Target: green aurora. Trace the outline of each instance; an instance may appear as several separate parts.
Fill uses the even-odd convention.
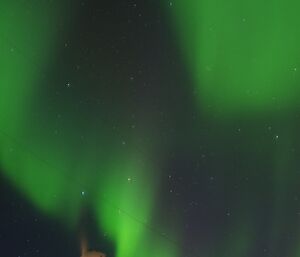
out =
[[[61,3],[57,1],[51,4],[43,1],[38,3],[34,1],[28,2],[1,1],[0,6],[0,49],[1,53],[0,66],[1,72],[0,85],[0,104],[1,136],[0,159],[4,174],[35,206],[47,215],[58,219],[73,231],[78,227],[83,206],[88,204],[97,216],[100,231],[106,231],[116,246],[117,257],[140,256],[139,252],[148,249],[148,256],[154,256],[149,243],[154,241],[157,236],[146,227],[151,225],[151,216],[155,194],[155,186],[152,174],[153,165],[147,161],[149,154],[136,153],[135,147],[129,146],[122,150],[118,150],[116,146],[116,138],[113,138],[103,124],[91,124],[88,129],[90,135],[86,144],[81,146],[81,158],[75,160],[73,156],[79,152],[71,145],[76,143],[76,135],[81,132],[70,124],[76,120],[74,114],[69,124],[65,124],[64,132],[72,130],[72,135],[66,135],[62,141],[48,134],[48,129],[42,130],[42,123],[55,131],[54,124],[49,111],[39,110],[38,118],[32,116],[42,105],[37,98],[41,94],[44,76],[56,53],[59,34],[55,29],[60,23],[67,23],[63,18],[70,3]],[[176,256],[175,247],[156,241],[156,255],[167,257]],[[142,188],[144,193],[142,204],[139,200]],[[96,142],[101,146],[105,144],[105,149],[97,147]],[[143,152],[148,152],[145,144]],[[94,129],[100,127],[100,133]],[[134,219],[128,214],[134,214]]]
[[[144,127],[134,134],[122,126],[123,134],[127,135],[126,145],[111,132],[112,122],[89,124],[80,129],[87,112],[78,114],[67,111],[69,120],[63,124],[63,129],[56,136],[56,122],[52,114],[56,111],[48,110],[39,98],[43,89],[44,77],[59,51],[58,45],[60,34],[55,28],[61,24],[73,22],[64,20],[65,13],[70,11],[68,2],[53,1],[53,6],[43,1],[33,5],[25,1],[18,2],[5,0],[0,2],[0,125],[0,164],[6,178],[44,214],[57,219],[72,231],[78,226],[83,208],[87,205],[96,216],[99,233],[106,232],[116,247],[116,257],[133,257],[142,256],[176,257],[183,253],[180,247],[158,236],[148,228],[156,225],[154,215],[159,185],[155,178],[161,175],[156,161],[160,159],[162,152],[160,144],[140,143],[142,137],[149,137],[153,141],[157,141],[156,135]],[[170,8],[171,16],[170,21],[178,38],[186,64],[193,78],[197,103],[209,116],[222,111],[224,118],[278,113],[284,115],[298,108],[298,68],[300,64],[298,45],[300,40],[298,29],[300,22],[297,2],[261,2],[255,1],[243,3],[237,1],[223,2],[213,0],[189,1],[173,0]],[[214,253],[203,253],[203,256],[223,256],[234,257],[249,256],[255,243],[255,233],[250,215],[244,214],[232,224],[231,237],[218,241]],[[289,134],[285,145],[275,145],[271,159],[274,163],[274,196],[287,195],[288,185],[297,181],[298,175],[287,177],[284,171],[297,160],[297,155],[288,153],[296,132],[284,128],[282,134]],[[272,221],[270,245],[278,245],[281,230],[285,223],[281,221],[285,206],[278,196],[273,204],[277,214]],[[77,135],[87,130],[86,143],[78,143]],[[180,227],[174,229],[174,238],[180,239]],[[296,247],[289,256],[298,257],[300,249]],[[256,148],[249,139],[242,147]],[[267,138],[261,145],[267,145]]]
[[[179,42],[195,84],[195,94],[200,106],[203,111],[225,112],[229,115],[241,115],[257,113],[283,112],[299,106],[298,100],[299,90],[297,82],[299,78],[298,72],[300,63],[299,58],[300,53],[299,48],[300,40],[299,31],[300,19],[298,14],[299,6],[298,1],[250,1],[242,2],[235,0],[228,1],[206,0],[191,0],[187,1],[173,0],[171,7],[171,17],[174,21],[174,29],[179,36]]]
[[[250,139],[244,139],[243,143],[238,142],[238,147],[242,147],[247,155],[258,148],[260,153],[256,152],[252,155],[259,159],[266,154],[272,162],[272,170],[270,175],[267,171],[261,171],[261,177],[272,175],[272,183],[270,187],[273,197],[269,208],[273,210],[270,229],[267,233],[269,240],[269,254],[277,254],[278,246],[286,242],[282,242],[282,231],[293,231],[295,227],[282,218],[286,215],[292,217],[293,209],[298,198],[290,194],[298,195],[298,183],[300,176],[294,171],[298,158],[295,148],[299,144],[297,128],[298,124],[294,117],[298,117],[300,88],[299,81],[300,49],[299,51],[300,37],[299,29],[300,23],[299,10],[300,6],[297,1],[243,1],[192,0],[186,1],[174,0],[169,3],[169,14],[173,24],[172,28],[178,39],[181,54],[193,81],[195,101],[199,111],[216,120],[218,125],[225,128],[239,122],[247,120],[250,132],[246,132]],[[231,240],[222,243],[221,252],[217,252],[212,256],[252,256],[251,249],[255,248],[255,240],[252,226],[251,215],[245,214],[236,228],[245,227],[245,232],[233,235]],[[275,146],[271,147],[269,139],[261,139],[261,143],[257,146],[252,145],[251,138],[256,138],[260,130],[258,124],[265,119],[274,124],[278,133],[285,137],[281,140],[275,132],[274,138]],[[287,251],[285,256],[299,256],[299,237],[295,236]],[[256,168],[260,170],[259,166],[269,162],[261,159]],[[250,208],[242,203],[238,210]],[[264,192],[263,187],[257,186],[257,191]],[[298,227],[298,223],[293,216],[294,225]],[[256,208],[254,203],[250,203],[251,208]],[[258,199],[261,195],[251,199]],[[253,173],[257,172],[254,167]]]

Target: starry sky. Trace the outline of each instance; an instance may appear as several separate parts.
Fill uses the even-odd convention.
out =
[[[296,0],[284,1],[259,1],[175,0],[171,1],[87,0],[1,0],[0,6],[0,238],[2,255],[12,257],[80,257],[80,243],[83,238],[88,241],[90,249],[106,253],[107,257],[274,257],[300,257],[300,171],[299,152],[300,106],[299,102],[300,62],[299,4]]]

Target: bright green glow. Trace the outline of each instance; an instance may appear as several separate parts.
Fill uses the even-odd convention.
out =
[[[27,198],[31,200],[33,204],[43,212],[52,216],[64,218],[63,220],[66,225],[74,225],[79,217],[80,197],[80,192],[78,192],[79,182],[74,175],[73,177],[74,181],[72,183],[68,174],[64,171],[68,170],[69,165],[67,161],[56,158],[56,166],[53,166],[38,157],[32,152],[28,151],[8,137],[6,138],[1,137],[1,144],[0,155],[5,174],[13,183]],[[58,151],[53,147],[51,151]],[[43,142],[47,145],[50,145],[50,143]]]
[[[11,1],[1,1],[0,6],[0,29],[1,33],[0,38],[0,67],[1,71],[0,84],[0,114],[1,124],[4,124],[3,118],[7,118],[9,122],[8,123],[10,129],[17,127],[16,124],[21,118],[27,103],[29,101],[34,89],[34,83],[38,75],[38,70],[34,67],[28,65],[28,60],[18,52],[12,42],[18,42],[23,41],[24,34],[27,30],[26,26],[35,27],[33,23],[35,17],[29,18],[22,9],[22,6]],[[24,43],[22,46],[22,50],[26,51],[29,44]],[[31,56],[34,51],[27,49],[29,50],[28,55]],[[42,44],[44,40],[41,40],[42,41],[37,43]],[[27,23],[23,21],[27,19]]]
[[[63,195],[63,174],[36,160],[36,157],[29,153],[19,151],[7,138],[6,141],[0,142],[7,147],[1,151],[2,162],[6,164],[5,171],[7,174],[26,194],[30,198],[42,209],[46,211],[53,212],[56,208],[58,201],[61,201],[61,197],[57,198],[57,194],[59,196]]]
[[[0,153],[1,163],[7,176],[31,199],[35,205],[45,211],[52,212],[58,208],[58,202],[63,201],[57,196],[62,195],[64,188],[64,180],[66,180],[60,172],[50,168],[44,164],[31,154],[26,152],[11,139],[14,138],[22,138],[30,128],[29,121],[25,119],[30,111],[30,104],[41,87],[38,82],[50,58],[55,42],[55,35],[50,28],[57,18],[57,11],[61,7],[54,4],[44,3],[32,3],[25,1],[1,1],[0,6],[0,29],[1,33],[0,38],[0,68],[1,72],[0,81],[0,118],[2,129],[5,128],[5,132],[9,133],[9,137],[5,139],[1,138],[1,144]]]
[[[237,0],[226,1],[208,0],[189,0],[185,1],[175,0],[170,8],[173,13],[177,31],[196,85],[195,93],[203,110],[224,111],[230,113],[248,113],[259,111],[268,112],[274,110],[278,111],[298,106],[299,87],[297,83],[300,70],[300,53],[299,49],[300,39],[299,27],[300,19],[298,12],[300,5],[298,1],[272,1],[253,1],[241,2]]]
[[[141,243],[142,238],[148,230],[143,223],[149,223],[151,216],[151,211],[153,203],[153,192],[154,188],[152,175],[153,173],[149,167],[151,165],[146,165],[144,160],[137,155],[135,155],[132,161],[127,161],[131,158],[127,158],[118,161],[116,165],[110,169],[110,173],[109,177],[104,185],[101,183],[97,202],[99,222],[105,231],[109,231],[117,243],[117,257],[138,256],[137,248]],[[126,183],[119,183],[126,180]],[[118,206],[119,210],[114,207]]]
[[[76,198],[75,187],[69,183],[69,177],[62,171],[68,169],[70,161],[64,161],[61,145],[55,144],[44,135],[42,139],[39,135],[31,137],[34,121],[30,119],[31,104],[36,101],[37,95],[43,87],[39,82],[52,58],[58,36],[56,26],[61,20],[58,14],[63,8],[63,3],[58,1],[53,3],[28,1],[5,1],[0,2],[0,68],[1,72],[0,81],[0,120],[1,128],[7,135],[1,134],[0,159],[3,172],[18,188],[24,195],[31,199],[33,204],[42,211],[54,215],[66,216],[67,224],[75,223],[79,212],[79,205],[80,199]],[[24,148],[20,143],[30,136],[30,144]],[[56,167],[52,167],[41,159],[48,160],[49,155]],[[38,150],[39,158],[27,149]]]

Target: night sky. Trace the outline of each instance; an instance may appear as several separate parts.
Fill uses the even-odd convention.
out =
[[[286,1],[190,0],[157,1],[97,0],[0,0],[0,234],[1,256],[14,257],[80,257],[80,240],[87,239],[90,250],[100,251],[112,257],[300,257],[300,136],[300,74],[300,4],[295,0]]]

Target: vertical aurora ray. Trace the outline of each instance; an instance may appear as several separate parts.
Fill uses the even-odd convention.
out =
[[[61,32],[61,24],[67,27],[68,23],[64,15],[68,1],[55,1],[51,2],[45,1],[1,1],[0,6],[0,58],[0,118],[1,130],[0,163],[5,176],[26,196],[30,199],[35,206],[46,214],[64,218],[64,223],[74,225],[79,215],[79,208],[81,200],[78,196],[77,187],[89,182],[85,175],[74,175],[76,183],[70,183],[68,174],[71,168],[73,159],[69,158],[70,154],[61,142],[55,141],[47,135],[47,131],[42,131],[38,124],[45,123],[52,127],[50,118],[44,120],[34,116],[37,112],[41,116],[50,117],[45,106],[35,104],[40,101],[39,96],[46,88],[44,82],[49,66],[52,62],[57,50],[57,42]],[[84,158],[83,164],[77,166],[83,167],[88,160]],[[70,12],[67,19],[73,18]]]
[[[195,94],[202,110],[206,112],[209,110],[228,113],[228,115],[263,112],[268,113],[274,111],[281,111],[299,106],[298,99],[300,91],[297,85],[299,78],[299,50],[300,36],[298,28],[300,24],[298,12],[300,6],[297,1],[283,2],[284,1],[266,2],[254,1],[242,3],[236,0],[227,1],[205,0],[198,1],[194,0],[184,1],[174,0],[170,8],[179,40],[189,68],[194,79],[195,87]]]
[[[53,199],[53,193],[61,191],[61,174],[55,171],[51,172],[47,167],[41,167],[39,162],[32,155],[17,150],[16,143],[12,138],[22,138],[26,133],[29,121],[27,118],[30,111],[31,105],[36,93],[42,88],[39,82],[48,64],[50,57],[54,50],[57,34],[53,28],[59,21],[58,14],[63,5],[62,3],[54,3],[27,1],[1,1],[0,6],[0,68],[1,72],[0,81],[0,112],[1,136],[0,157],[2,169],[10,179],[20,186],[21,190],[24,192],[40,207],[48,210],[53,209],[56,201]],[[45,177],[47,171],[49,176]],[[8,133],[9,137],[4,134]]]
[[[157,182],[155,168],[148,160],[149,154],[147,156],[133,151],[130,155],[126,154],[112,165],[108,176],[105,180],[104,187],[103,183],[99,184],[98,196],[95,200],[95,206],[97,206],[97,215],[100,229],[106,233],[116,244],[116,257],[137,257],[141,255],[148,257],[155,255],[165,257],[176,257],[178,252],[174,244],[160,238],[158,231],[152,231],[154,207],[156,197],[155,193],[157,186]]]
[[[1,1],[0,6],[0,35],[1,53],[0,66],[1,72],[0,85],[0,106],[1,124],[4,124],[12,131],[19,127],[20,118],[25,114],[32,96],[37,86],[36,83],[41,71],[36,66],[28,65],[28,58],[34,58],[40,55],[47,51],[47,46],[43,49],[35,50],[36,47],[46,44],[47,38],[39,38],[31,39],[31,36],[41,28],[34,20],[40,18],[38,14],[39,10],[35,13],[28,13],[24,12],[21,2]],[[40,59],[41,68],[44,65],[43,58]],[[25,56],[19,52],[26,52]],[[16,50],[15,41],[18,45]]]

